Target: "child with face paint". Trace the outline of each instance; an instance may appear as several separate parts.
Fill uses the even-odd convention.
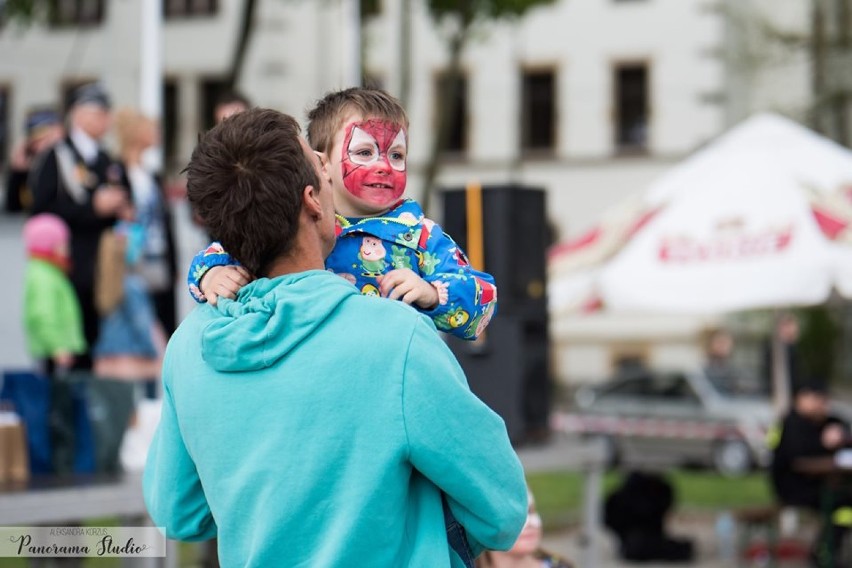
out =
[[[438,329],[464,339],[475,339],[484,331],[496,309],[497,295],[493,277],[471,267],[463,251],[436,223],[426,217],[416,201],[403,197],[407,179],[407,116],[398,101],[380,89],[352,88],[327,94],[309,114],[308,138],[312,147],[324,155],[331,178],[337,215],[337,244],[326,261],[326,268],[351,282],[365,295],[376,295],[403,301],[430,317]],[[231,298],[253,278],[215,242],[193,259],[188,278],[189,291],[198,302],[215,301],[219,296]]]
[[[462,250],[436,223],[427,218],[414,200],[404,198],[407,173],[407,115],[398,101],[384,91],[364,88],[352,88],[327,94],[309,114],[308,138],[311,145],[320,155],[331,177],[336,213],[336,245],[326,261],[326,268],[355,285],[362,294],[401,300],[431,318],[438,329],[464,339],[475,339],[484,331],[496,309],[497,297],[493,276],[472,269]],[[253,277],[215,242],[194,257],[188,276],[189,293],[198,301],[215,303],[218,297],[233,298]],[[473,567],[473,558],[464,529],[454,517],[445,498],[444,513],[453,566]]]

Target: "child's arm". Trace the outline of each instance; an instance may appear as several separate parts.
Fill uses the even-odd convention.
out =
[[[215,305],[219,297],[234,298],[239,289],[253,280],[249,272],[227,253],[218,242],[214,242],[194,257],[191,263],[187,278],[190,295],[199,303],[208,302]]]
[[[470,264],[465,254],[450,236],[443,232],[442,228],[430,220],[424,219],[423,230],[428,235],[421,249],[421,256],[418,268],[420,276],[435,289],[438,299],[437,305],[431,309],[417,308],[431,318],[438,329],[463,339],[474,340],[484,331],[497,307],[497,292],[493,277],[489,274],[474,269]]]

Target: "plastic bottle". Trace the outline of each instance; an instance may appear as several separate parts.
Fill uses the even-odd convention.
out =
[[[734,566],[736,559],[736,530],[734,518],[730,511],[724,510],[718,516],[716,522],[715,529],[719,559],[725,563],[725,565]]]

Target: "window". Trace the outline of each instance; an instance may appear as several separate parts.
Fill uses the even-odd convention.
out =
[[[189,18],[202,16],[212,16],[216,14],[218,10],[218,0],[163,0],[164,15],[167,19],[176,18]]]
[[[200,109],[202,114],[199,120],[200,130],[208,130],[214,126],[215,122],[214,113],[216,104],[219,99],[228,89],[225,79],[209,78],[202,81],[201,90],[202,99]]]
[[[173,80],[169,79],[164,81],[163,102],[163,115],[162,126],[163,148],[164,164],[166,172],[172,172],[180,169],[178,165],[178,132],[179,102],[177,83]]]
[[[442,151],[460,154],[466,152],[468,131],[467,80],[466,75],[460,75],[454,100],[456,104],[448,105],[454,107],[446,111],[453,113],[449,118],[449,125]],[[440,73],[436,81],[435,106],[436,132],[444,111],[444,101],[449,101],[449,76],[445,73]]]
[[[105,8],[105,0],[50,0],[48,4],[48,16],[50,25],[54,27],[61,27],[78,26],[83,27],[99,25],[103,21]]]
[[[615,93],[616,119],[615,134],[617,150],[621,152],[628,151],[646,151],[648,140],[649,99],[648,94],[648,70],[645,64],[618,65],[615,70]]]
[[[551,70],[538,70],[536,71],[524,71],[522,75],[521,147],[524,152],[546,152],[553,151],[555,146],[555,124],[556,120],[555,95],[555,73]]]
[[[700,400],[692,387],[683,375],[667,375],[655,377],[651,387],[652,396],[660,400],[685,404],[700,404]]]
[[[11,112],[10,105],[11,101],[10,88],[0,85],[0,166],[5,164],[11,150],[10,145],[11,128],[10,127],[10,118]]]

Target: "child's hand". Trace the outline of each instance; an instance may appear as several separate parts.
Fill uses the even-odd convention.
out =
[[[53,354],[52,359],[56,367],[60,369],[66,369],[70,368],[73,364],[75,358],[73,354],[68,352],[58,352]]]
[[[200,283],[201,292],[211,305],[216,305],[219,297],[234,299],[239,290],[253,280],[252,276],[244,267],[240,266],[228,265],[230,266],[215,266],[210,268],[203,276]]]
[[[377,278],[381,295],[390,299],[400,299],[407,304],[414,304],[423,309],[433,309],[438,305],[439,297],[437,290],[413,271],[406,268],[402,268],[389,271],[384,275]]]

